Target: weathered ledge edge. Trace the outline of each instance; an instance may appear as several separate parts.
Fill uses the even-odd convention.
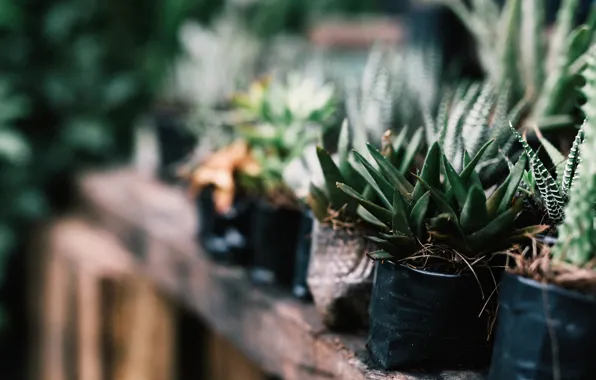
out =
[[[265,370],[289,380],[325,379],[360,380],[368,379],[401,380],[432,380],[436,379],[455,380],[479,380],[484,378],[481,374],[471,371],[446,371],[436,374],[389,372],[371,369],[365,364],[364,337],[326,332],[313,306],[304,304],[279,289],[258,287],[251,284],[241,269],[226,267],[212,263],[203,255],[194,238],[197,224],[193,204],[180,189],[173,188],[131,170],[123,169],[82,176],[79,182],[81,211],[102,227],[117,237],[123,245],[137,256],[142,271],[159,287],[202,317],[212,328],[225,336]]]

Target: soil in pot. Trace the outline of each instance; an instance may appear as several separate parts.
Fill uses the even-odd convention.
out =
[[[307,280],[308,267],[310,259],[313,224],[313,216],[311,210],[304,210],[302,214],[298,239],[295,268],[294,275],[294,279],[292,291],[295,297],[304,300],[311,300],[312,296],[308,288],[306,278]]]
[[[256,202],[251,225],[251,236],[253,240],[253,261],[250,273],[252,280],[257,283],[266,284],[277,283],[291,288],[294,276],[295,258],[301,219],[301,212],[297,209],[277,207],[262,199]]]
[[[198,235],[201,245],[214,260],[234,265],[249,265],[252,255],[252,246],[250,236],[250,226],[253,210],[253,202],[249,197],[237,196],[230,210],[224,214],[217,213],[213,200],[213,187],[208,187],[201,192],[197,200],[197,205],[199,216],[199,228]]]
[[[451,275],[442,274],[415,269],[406,266],[378,262],[370,310],[370,327],[367,346],[373,360],[387,370],[402,369],[434,369],[479,368],[487,366],[490,358],[490,346],[488,339],[491,322],[490,314],[485,306],[486,300],[495,288],[493,277],[488,269],[476,270],[477,279],[473,274]]]
[[[354,330],[363,329],[368,326],[368,309],[372,287],[374,268],[374,262],[365,254],[375,249],[374,244],[367,240],[363,232],[357,230],[335,229],[327,224],[322,224],[314,220],[311,256],[308,272],[307,283],[312,294],[316,308],[323,318],[324,324],[329,328],[335,330]]]
[[[596,341],[596,298],[576,291],[565,289],[555,285],[547,285],[510,273],[505,273],[500,289],[498,322],[489,380],[586,380],[596,378],[596,365],[594,345]]]

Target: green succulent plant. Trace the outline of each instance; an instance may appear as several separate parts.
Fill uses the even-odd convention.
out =
[[[565,262],[581,268],[596,269],[596,230],[595,226],[596,214],[594,206],[596,202],[596,79],[596,53],[592,52],[586,59],[587,67],[583,75],[586,81],[582,91],[588,100],[582,108],[586,119],[584,126],[585,140],[579,151],[582,158],[581,163],[577,168],[577,175],[574,174],[573,186],[569,189],[569,201],[565,208],[565,215],[563,223],[558,228],[558,242],[552,249],[553,260],[557,262]]]
[[[423,107],[431,109],[435,106],[437,95],[441,86],[441,60],[437,49],[431,46],[424,48],[416,48],[410,47],[398,50],[388,49],[377,45],[369,52],[359,85],[349,82],[345,96],[346,100],[345,104],[347,117],[356,128],[365,132],[370,141],[379,141],[387,129],[397,129],[403,126],[419,126],[422,122],[420,115]]]
[[[368,185],[375,182],[369,171],[363,165],[371,165],[356,150],[366,146],[363,140],[358,138],[353,132],[359,128],[350,128],[346,120],[342,125],[339,139],[336,163],[330,153],[321,147],[317,147],[317,155],[322,171],[324,186],[320,187],[314,184],[310,186],[309,204],[316,218],[321,221],[327,221],[331,213],[335,213],[333,219],[348,221],[355,221],[361,219],[374,222],[374,218],[370,215],[366,208],[359,208],[359,203],[335,186],[339,182],[347,184],[356,191],[362,192],[365,199],[369,201],[374,201],[376,197],[374,190]],[[411,139],[407,139],[408,130],[404,128],[397,136],[393,136],[391,132],[387,131],[383,138],[381,149],[386,160],[391,163],[402,176],[406,175],[412,166],[415,156],[419,149],[423,137],[421,128],[415,133]]]
[[[254,191],[278,198],[283,195],[284,203],[297,201],[285,181],[284,174],[288,165],[301,156],[307,147],[320,139],[322,129],[330,122],[335,112],[336,105],[333,88],[328,85],[316,82],[298,74],[292,74],[285,80],[266,79],[255,82],[247,94],[240,94],[235,97],[235,103],[241,111],[244,111],[245,122],[238,126],[237,130],[248,143],[254,157],[262,168],[258,177],[244,178],[243,185]]]
[[[436,248],[433,253],[452,263],[457,260],[465,267],[478,263],[480,259],[509,246],[513,241],[542,230],[543,226],[532,226],[516,231],[513,223],[521,211],[523,199],[515,197],[523,173],[525,158],[521,158],[507,178],[488,198],[483,190],[483,184],[475,170],[483,155],[494,141],[489,141],[481,147],[473,158],[464,152],[464,168],[458,173],[449,161],[438,143],[434,143],[428,152],[422,169],[413,184],[387,159],[375,148],[369,145],[368,150],[377,164],[378,170],[362,156],[356,155],[370,174],[368,184],[376,193],[381,201],[373,203],[349,184],[338,182],[337,187],[347,195],[355,200],[376,219],[377,230],[375,235],[369,237],[381,250],[370,254],[373,259],[403,260],[415,257],[428,246]]]
[[[541,128],[549,128],[572,125],[573,119],[569,116],[573,111],[580,95],[575,90],[578,75],[585,66],[586,58],[596,30],[596,7],[593,6],[585,25],[574,28],[574,18],[578,9],[578,0],[563,0],[558,12],[552,35],[548,40],[545,19],[545,0],[507,0],[502,10],[494,0],[475,0],[466,5],[463,0],[439,0],[449,6],[456,13],[472,34],[476,40],[479,60],[489,79],[499,87],[511,86],[514,102],[524,98],[533,105],[530,116],[530,124],[537,125]]]
[[[506,163],[503,159],[502,154],[514,154],[513,145],[515,139],[511,134],[509,128],[509,121],[516,123],[519,119],[524,109],[524,102],[510,110],[508,109],[509,97],[509,91],[496,92],[493,85],[487,82],[482,84],[476,83],[462,83],[452,92],[446,92],[439,105],[437,115],[434,121],[428,109],[425,113],[425,131],[428,147],[438,141],[443,149],[445,155],[457,171],[463,170],[464,162],[464,151],[474,156],[490,139],[496,142],[489,146],[482,156],[476,168],[485,186],[490,187],[502,179],[506,170]]]
[[[573,187],[577,180],[578,174],[578,167],[581,161],[580,149],[584,141],[585,122],[579,129],[567,158],[539,133],[537,134],[551,161],[557,168],[555,177],[549,172],[537,153],[528,144],[522,135],[511,126],[512,133],[522,146],[525,154],[529,159],[530,171],[525,171],[522,184],[522,190],[529,194],[535,200],[534,207],[538,208],[544,215],[550,225],[559,225],[564,220],[564,210]]]

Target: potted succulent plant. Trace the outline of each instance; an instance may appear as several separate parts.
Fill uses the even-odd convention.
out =
[[[489,379],[591,379],[596,369],[591,349],[596,335],[594,321],[596,317],[596,269],[595,264],[596,242],[595,215],[596,195],[596,159],[594,155],[596,151],[596,111],[594,106],[596,99],[596,57],[592,53],[587,60],[587,66],[584,76],[587,83],[583,91],[587,101],[583,108],[587,120],[583,127],[585,139],[579,151],[580,162],[574,174],[563,178],[567,192],[563,198],[568,198],[568,203],[564,204],[565,199],[552,198],[549,207],[554,208],[553,202],[559,202],[557,210],[561,212],[562,223],[558,228],[558,240],[553,247],[533,245],[527,248],[520,247],[515,257],[515,265],[505,275],[501,286],[499,315],[494,352]],[[556,182],[548,180],[548,187],[556,187]],[[569,156],[568,162],[576,158]]]
[[[239,126],[239,130],[247,141],[261,168],[259,175],[249,179],[261,195],[255,210],[252,235],[254,239],[254,260],[251,272],[253,280],[257,282],[279,282],[285,285],[291,285],[294,274],[295,258],[302,215],[299,199],[284,179],[284,172],[288,165],[301,156],[307,147],[318,140],[321,134],[335,114],[335,101],[333,88],[312,78],[297,74],[291,74],[284,80],[275,80],[264,84],[257,96],[244,96],[236,97],[236,102],[254,120],[250,123]]]
[[[384,369],[411,368],[479,367],[487,365],[490,354],[489,339],[493,308],[488,305],[497,283],[498,275],[491,271],[491,260],[496,252],[511,246],[514,241],[542,230],[539,225],[515,231],[514,221],[521,210],[523,200],[514,198],[523,173],[523,157],[504,182],[487,198],[481,181],[475,170],[482,156],[493,142],[489,140],[473,158],[463,152],[464,166],[458,174],[436,142],[430,147],[420,173],[412,183],[374,147],[368,145],[368,150],[374,161],[370,162],[360,155],[355,155],[368,171],[368,186],[374,190],[379,200],[372,202],[348,184],[338,183],[338,188],[355,200],[372,215],[377,229],[368,237],[380,249],[368,254],[378,263],[370,310],[370,327],[367,345],[373,359],[381,364]]]
[[[370,215],[365,209],[358,207],[358,202],[345,194],[336,187],[337,182],[347,183],[353,188],[366,194],[367,199],[373,202],[376,198],[374,191],[366,184],[367,172],[354,159],[350,152],[353,147],[363,146],[362,138],[358,135],[357,128],[350,129],[348,122],[343,123],[340,135],[336,160],[324,149],[318,146],[317,153],[324,179],[322,187],[311,183],[309,204],[316,219],[314,225],[311,257],[307,281],[317,308],[327,327],[335,329],[354,329],[368,326],[368,307],[373,277],[373,264],[366,256],[366,252],[374,248],[374,244],[365,238],[369,229]],[[422,130],[418,131],[407,144],[407,130],[403,129],[397,138],[388,133],[383,137],[383,149],[389,160],[399,166],[404,174],[410,170],[422,139]]]

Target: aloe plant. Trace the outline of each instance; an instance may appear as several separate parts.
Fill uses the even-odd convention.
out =
[[[594,207],[596,203],[596,74],[596,53],[592,53],[586,58],[587,68],[583,74],[586,81],[583,92],[588,100],[582,108],[587,120],[584,126],[585,140],[580,150],[582,158],[581,163],[577,169],[578,174],[569,192],[569,202],[565,208],[565,218],[558,231],[558,241],[552,250],[553,259],[557,262],[565,262],[581,268],[596,269],[596,230],[595,226],[596,214]]]
[[[322,171],[324,182],[323,188],[311,183],[309,199],[309,204],[317,220],[324,221],[329,220],[330,215],[334,219],[346,221],[355,221],[360,219],[371,220],[366,209],[359,208],[358,202],[336,187],[336,182],[346,183],[356,191],[362,192],[364,197],[370,201],[375,200],[375,193],[366,182],[373,181],[370,173],[354,157],[360,157],[358,153],[350,154],[352,149],[365,146],[364,140],[356,140],[353,131],[358,128],[351,129],[345,120],[340,133],[337,156],[337,163],[327,151],[321,147],[317,147],[317,154]],[[381,148],[383,156],[403,175],[407,175],[411,167],[422,140],[422,129],[416,131],[411,139],[407,138],[408,130],[404,128],[396,137],[390,131],[386,131]]]
[[[458,261],[464,266],[477,264],[479,259],[508,246],[512,241],[542,230],[543,226],[532,226],[515,231],[514,222],[521,210],[523,199],[515,197],[525,164],[525,158],[521,159],[504,182],[487,199],[482,182],[475,170],[483,155],[494,141],[489,141],[481,147],[476,155],[472,158],[464,152],[464,168],[458,173],[449,161],[438,143],[434,143],[428,151],[423,168],[412,184],[398,169],[375,148],[369,145],[368,150],[379,168],[377,169],[361,155],[356,154],[356,158],[364,165],[370,175],[368,184],[379,196],[380,202],[371,202],[362,193],[345,183],[337,183],[338,188],[356,201],[374,217],[377,233],[369,238],[382,250],[369,254],[374,259],[402,260],[419,256],[416,254],[426,250],[451,262]]]
[[[541,128],[550,128],[570,125],[573,121],[568,115],[573,111],[579,97],[575,90],[577,76],[585,66],[586,58],[596,30],[596,6],[593,6],[586,24],[575,28],[573,23],[578,7],[578,0],[563,0],[558,12],[556,22],[549,42],[546,37],[545,12],[545,0],[507,0],[501,11],[495,0],[478,0],[469,2],[469,7],[461,0],[440,0],[453,10],[474,36],[477,43],[479,60],[490,80],[501,87],[511,85],[514,101],[524,98],[533,105],[529,124],[537,125]]]

